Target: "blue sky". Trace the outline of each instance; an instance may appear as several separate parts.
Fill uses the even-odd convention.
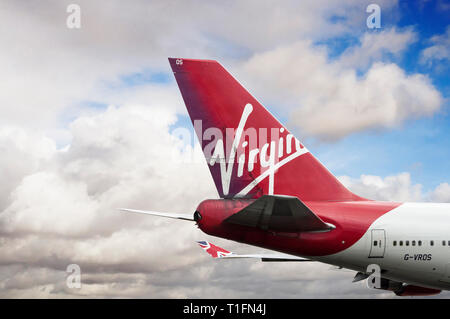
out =
[[[432,36],[444,34],[450,20],[450,12],[439,8],[440,4],[436,1],[401,1],[399,5],[400,9],[397,19],[382,19],[382,27],[413,27],[419,37],[418,41],[409,47],[397,63],[408,73],[420,73],[428,75],[434,85],[442,94],[446,100],[440,111],[430,117],[406,121],[401,127],[391,130],[370,131],[357,133],[331,144],[320,144],[313,147],[314,152],[335,174],[356,177],[362,174],[370,174],[384,176],[396,174],[403,171],[410,172],[413,182],[422,184],[425,189],[435,188],[439,183],[450,181],[450,118],[448,112],[450,91],[449,60],[441,61],[441,68],[431,67],[419,63],[420,52],[429,45],[429,40]]]

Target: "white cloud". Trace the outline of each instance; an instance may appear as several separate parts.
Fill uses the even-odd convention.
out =
[[[1,213],[0,222],[3,232],[14,233],[28,232],[45,233],[51,232],[62,235],[73,235],[84,231],[90,226],[95,215],[95,210],[98,209],[98,203],[87,195],[85,184],[81,183],[66,181],[56,174],[47,172],[39,172],[24,178],[21,183],[12,194],[11,205]]]
[[[0,149],[2,154],[0,158],[0,165],[2,173],[2,181],[0,184],[0,211],[4,208],[11,193],[19,184],[23,177],[34,172],[40,168],[42,164],[46,162],[53,156],[56,151],[56,146],[54,142],[38,131],[28,130],[13,126],[4,126],[0,128]]]
[[[58,152],[47,137],[27,134],[19,130],[16,148],[36,143],[40,150],[27,153],[30,163],[41,161],[38,167],[23,170],[21,166],[10,165],[13,161],[1,162],[1,170],[9,169],[12,176],[19,176],[16,187],[11,186],[9,197],[5,198],[5,208],[0,214],[0,265],[6,273],[9,266],[28,265],[32,269],[48,269],[44,273],[53,273],[43,280],[34,281],[28,277],[27,294],[33,295],[37,285],[50,295],[59,296],[54,290],[63,289],[65,294],[72,293],[64,287],[65,267],[71,263],[78,263],[86,274],[108,272],[143,273],[162,272],[183,268],[196,262],[196,255],[186,252],[195,251],[194,239],[198,239],[199,231],[189,223],[167,221],[149,217],[118,212],[117,208],[121,206],[190,213],[202,199],[217,197],[205,163],[181,163],[170,157],[173,153],[178,157],[185,156],[186,147],[176,138],[169,133],[169,127],[176,120],[174,110],[153,106],[125,105],[120,107],[110,107],[102,112],[77,118],[71,125],[72,144],[67,148]],[[1,281],[6,294],[13,282],[17,282],[24,272],[18,271],[13,277]],[[14,145],[15,139],[0,139],[0,147]],[[84,293],[95,292],[95,286],[88,285]],[[20,296],[18,287],[11,290],[12,295]],[[55,278],[55,273],[60,275],[55,283]]]
[[[375,61],[381,61],[387,55],[392,55],[398,58],[410,45],[417,40],[417,36],[412,29],[398,30],[395,27],[378,32],[367,32],[362,35],[359,45],[349,47],[340,55],[338,60],[341,67],[353,67],[365,69],[371,65]]]
[[[429,198],[434,202],[450,202],[450,185],[447,183],[441,183],[429,194]]]
[[[396,175],[392,175],[384,177],[373,175],[362,175],[358,178],[352,178],[348,176],[340,176],[339,179],[343,184],[355,193],[365,198],[375,200],[386,201],[409,202],[450,202],[450,185],[447,183],[441,183],[435,188],[429,191],[424,191],[422,185],[417,183],[412,182],[410,173],[404,172]]]
[[[166,200],[151,204],[156,209],[164,208],[168,200],[186,192],[184,185],[177,189],[177,170],[184,168],[170,156],[182,157],[186,156],[179,140],[168,132],[169,126],[175,122],[175,112],[163,108],[136,106],[110,107],[103,113],[78,118],[71,124],[72,142],[69,148],[63,151],[54,152],[52,157],[48,159],[49,165],[43,165],[42,170],[24,178],[12,194],[9,205],[1,215],[5,226],[10,232],[19,231],[54,232],[58,234],[73,234],[80,235],[94,227],[99,231],[103,226],[93,225],[91,219],[97,214],[105,218],[111,213],[104,213],[126,204],[126,200],[137,196],[134,203],[145,202],[145,192],[167,196]],[[192,169],[181,174],[193,176],[198,174],[197,170],[203,171],[204,161],[200,164],[183,164]],[[211,186],[212,182],[207,174],[203,173],[207,182],[203,185]],[[194,203],[184,202],[192,211]],[[176,205],[171,209],[182,209],[181,205]],[[198,188],[207,192],[208,188]]]
[[[410,174],[405,172],[397,175],[389,176],[383,178],[379,176],[369,175],[362,175],[357,179],[351,178],[347,176],[342,176],[338,178],[343,184],[357,194],[368,199],[384,201],[412,202],[423,201],[422,185],[412,183]]]
[[[244,64],[241,72],[247,74],[247,80],[255,85],[257,93],[265,96],[270,103],[281,103],[291,114],[291,124],[295,125],[304,133],[331,140],[340,138],[352,133],[368,129],[395,128],[407,119],[433,115],[440,108],[443,99],[439,91],[435,89],[428,77],[421,74],[408,74],[395,64],[378,62],[372,64],[363,76],[358,76],[354,69],[343,66],[340,61],[328,62],[326,48],[313,46],[309,41],[300,41],[288,46],[278,48],[264,53],[256,54]]]
[[[432,45],[424,49],[421,53],[420,58],[420,62],[429,66],[439,64],[441,63],[445,65],[445,61],[450,59],[450,25],[446,30],[445,34],[433,36],[429,41]]]

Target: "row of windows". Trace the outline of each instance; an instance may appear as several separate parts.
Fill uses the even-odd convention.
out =
[[[416,241],[416,240],[409,241],[409,240],[404,241],[400,240],[402,241],[393,241],[393,246],[416,246],[416,245],[419,246],[425,245],[425,242],[423,242],[420,240]],[[450,240],[446,241],[447,240],[442,240],[441,244],[443,245],[441,246],[450,246]],[[432,240],[428,243],[430,243],[430,246],[434,246],[435,242],[436,241]]]

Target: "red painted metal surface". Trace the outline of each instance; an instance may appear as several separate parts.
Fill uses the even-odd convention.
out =
[[[439,294],[441,290],[411,285],[406,285],[402,290],[401,292],[397,293],[396,294],[396,295],[401,296],[427,296]]]
[[[223,174],[218,163],[208,165],[220,196],[224,198],[230,198],[242,191],[249,183],[262,174],[269,168],[261,165],[261,161],[257,161],[251,171],[246,164],[241,176],[237,175],[238,167],[237,160],[240,154],[244,153],[248,162],[250,149],[258,150],[258,154],[266,154],[272,151],[277,155],[275,161],[280,162],[292,155],[296,147],[305,148],[300,142],[297,147],[295,140],[288,138],[289,131],[281,124],[237,81],[217,62],[209,60],[175,59],[169,58],[170,63],[191,119],[194,125],[196,120],[201,120],[201,128],[197,125],[197,134],[205,153],[215,147],[217,142],[216,136],[205,135],[206,130],[213,128],[220,130],[225,140],[226,150],[225,156],[229,161],[231,145],[235,136],[232,134],[227,136],[227,129],[236,129],[242,119],[246,105],[251,104],[251,112],[246,120],[244,130],[257,129],[257,142],[250,140],[244,134],[237,143],[237,155],[229,168],[233,170],[229,190],[224,190],[222,183]],[[312,154],[308,152],[288,162],[276,171],[274,187],[274,194],[279,194],[296,196],[303,201],[349,201],[362,199],[345,188]],[[269,178],[267,177],[258,183],[248,194],[250,198],[257,198],[264,194],[269,194]],[[211,156],[209,151],[206,155],[208,161]],[[264,148],[265,142],[270,144]],[[283,155],[279,158],[278,151]],[[290,147],[291,153],[287,152]]]
[[[336,228],[328,232],[304,233],[277,233],[250,227],[235,225],[224,222],[227,217],[238,212],[254,200],[234,200],[204,200],[197,208],[202,217],[198,222],[199,228],[207,234],[278,251],[300,256],[322,256],[337,253],[351,246],[362,237],[372,223],[382,215],[400,205],[400,203],[365,201],[343,202],[304,202],[307,206],[325,222],[333,224]]]

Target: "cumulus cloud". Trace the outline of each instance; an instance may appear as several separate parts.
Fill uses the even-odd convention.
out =
[[[340,176],[339,179],[343,184],[357,194],[368,199],[384,201],[413,202],[437,202],[439,203],[450,202],[450,185],[447,183],[441,183],[435,188],[429,191],[425,191],[420,183],[413,183],[410,173],[404,172],[396,175],[392,175],[384,177],[373,175],[362,175],[358,178],[352,178],[348,176]]]
[[[383,178],[379,176],[371,175],[363,175],[356,179],[345,176],[339,177],[339,180],[347,187],[357,194],[365,198],[370,199],[384,201],[415,202],[423,200],[422,185],[418,184],[413,184],[409,173],[404,172],[397,175],[389,176]]]
[[[443,99],[440,93],[432,84],[429,78],[422,74],[408,74],[394,63],[374,62],[364,75],[358,75],[356,69],[345,67],[346,61],[328,61],[327,50],[323,47],[318,47],[307,41],[301,41],[290,45],[255,55],[243,64],[244,72],[250,74],[250,81],[255,84],[257,90],[265,95],[272,104],[281,99],[283,105],[291,114],[291,124],[295,125],[306,134],[329,140],[337,139],[352,133],[369,129],[392,128],[396,127],[408,119],[432,115],[441,107]],[[378,49],[384,51],[382,46],[368,53],[369,57],[360,57],[361,61],[366,60],[371,56],[376,57]],[[357,55],[360,49],[351,53],[347,56]],[[392,37],[391,31],[386,36]]]
[[[193,227],[142,216],[128,216],[118,212],[117,208],[123,206],[185,212],[193,212],[197,203],[204,198],[217,197],[205,163],[182,163],[169,156],[185,157],[186,146],[169,133],[169,127],[176,119],[174,111],[150,106],[126,105],[121,107],[111,107],[98,114],[76,118],[71,125],[70,130],[73,137],[71,146],[57,151],[45,136],[36,144],[40,146],[49,144],[49,152],[29,152],[31,163],[41,160],[34,169],[24,170],[19,166],[2,166],[2,170],[9,168],[19,181],[4,205],[5,209],[0,213],[1,257],[0,266],[6,269],[8,265],[26,265],[32,268],[48,268],[52,271],[62,274],[69,263],[78,263],[84,271],[95,273],[113,271],[131,273],[166,271],[195,263],[194,255],[182,253],[194,248],[192,235],[199,232]],[[40,138],[23,132],[23,136],[28,136],[29,141],[21,141],[26,145]],[[175,243],[161,239],[173,237],[174,232],[178,234]],[[6,279],[5,290],[16,280]],[[45,284],[54,285],[50,275]],[[61,286],[66,278],[60,275]],[[12,142],[8,139],[2,146]]]
[[[0,166],[2,169],[2,183],[0,183],[0,211],[4,208],[11,193],[18,185],[23,177],[36,171],[42,164],[50,159],[56,150],[56,146],[53,140],[48,138],[40,132],[25,130],[18,127],[10,126],[0,127],[0,148],[2,155],[0,158]]]

